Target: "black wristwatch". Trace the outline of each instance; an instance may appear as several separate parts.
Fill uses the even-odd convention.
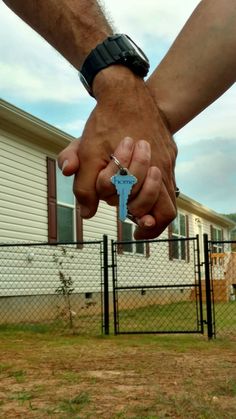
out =
[[[134,73],[143,78],[147,75],[150,65],[148,59],[142,50],[132,41],[130,37],[124,34],[115,34],[117,35],[110,36],[103,42],[97,45],[95,49],[92,50],[85,60],[79,72],[80,79],[83,84],[91,96],[93,96],[92,87],[93,80],[97,73],[103,69],[111,65],[118,64],[124,65],[133,71]]]

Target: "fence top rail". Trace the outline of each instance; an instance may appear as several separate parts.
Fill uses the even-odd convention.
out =
[[[100,240],[95,240],[97,241],[87,241],[59,242],[55,242],[51,243],[47,242],[42,242],[20,243],[0,243],[0,248],[3,247],[31,247],[48,246],[48,247],[52,246],[56,246],[79,245],[96,244],[100,244],[104,241]]]
[[[236,244],[236,240],[208,240],[209,243],[214,244]]]
[[[139,289],[137,290],[156,289],[172,289],[179,288],[181,289],[186,288],[190,289],[189,288],[199,287],[199,285],[195,283],[190,283],[186,284],[184,283],[182,284],[175,284],[167,285],[169,284],[163,285],[136,285],[130,286],[132,285],[122,286],[115,286],[115,289],[118,290],[132,290]]]
[[[127,244],[142,243],[152,243],[171,242],[175,242],[184,241],[182,242],[189,241],[196,241],[197,239],[197,237],[188,237],[184,238],[177,238],[159,239],[143,240],[121,241],[113,241],[113,244],[119,244],[117,245]]]

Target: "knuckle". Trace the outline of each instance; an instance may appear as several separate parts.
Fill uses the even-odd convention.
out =
[[[150,156],[144,153],[142,154],[138,154],[134,155],[134,161],[139,164],[145,166],[149,164],[150,160]]]
[[[166,225],[168,225],[175,219],[177,215],[177,211],[175,207],[174,206],[173,204],[169,209],[169,210],[166,214],[166,221],[168,224]]]

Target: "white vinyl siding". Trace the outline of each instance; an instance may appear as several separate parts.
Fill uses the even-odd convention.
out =
[[[88,220],[84,220],[83,222],[84,240],[101,240],[104,234],[108,234],[110,240],[111,239],[117,240],[117,219],[116,208],[110,206],[103,201],[101,201],[99,205],[98,210],[95,216]]]
[[[10,135],[3,131],[0,131],[0,176],[1,180],[0,187],[0,242],[27,241],[47,241],[47,184],[46,161],[46,152],[35,144],[25,139],[17,137],[13,134]]]

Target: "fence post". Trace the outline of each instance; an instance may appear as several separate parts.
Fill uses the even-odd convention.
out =
[[[199,299],[200,318],[201,333],[204,334],[204,328],[203,313],[203,309],[202,290],[202,282],[201,273],[200,254],[199,235],[196,235],[197,243],[197,257],[198,275],[198,281]]]
[[[210,275],[209,257],[208,240],[208,235],[204,233],[204,256],[205,274],[205,278],[206,298],[206,305],[207,317],[207,321],[208,339],[212,339],[213,335],[212,320],[212,305],[211,296]]]
[[[104,293],[104,329],[105,335],[109,335],[109,281],[108,260],[108,239],[107,235],[103,235],[103,273]]]

